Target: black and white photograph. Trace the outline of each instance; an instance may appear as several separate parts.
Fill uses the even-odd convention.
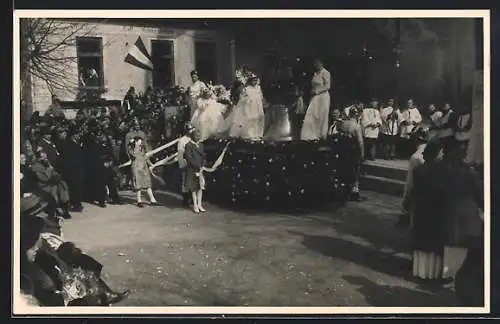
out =
[[[488,313],[490,299],[489,128],[489,48],[489,10],[335,11],[253,11],[196,10],[143,12],[95,11],[89,14],[77,11],[14,11],[14,128],[13,309],[15,314],[115,313],[122,314],[189,312],[260,313]]]

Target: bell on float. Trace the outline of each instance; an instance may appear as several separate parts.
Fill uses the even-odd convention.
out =
[[[267,126],[267,130],[264,136],[264,140],[283,141],[292,141],[294,133],[292,127],[293,124],[290,119],[288,106],[284,105],[272,105],[268,110],[266,114]]]

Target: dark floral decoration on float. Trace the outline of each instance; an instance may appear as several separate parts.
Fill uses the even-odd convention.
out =
[[[349,136],[341,135],[336,135],[326,140],[310,141],[297,140],[282,142],[228,138],[217,138],[207,139],[204,143],[205,150],[207,157],[207,165],[211,166],[229,141],[229,147],[222,164],[215,172],[206,174],[208,199],[217,203],[227,203],[240,206],[291,207],[314,205],[324,202],[341,201],[345,200],[355,179],[355,155],[357,151],[355,140]]]

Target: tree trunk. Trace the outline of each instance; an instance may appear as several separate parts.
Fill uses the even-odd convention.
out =
[[[22,120],[27,120],[33,111],[33,104],[32,91],[31,76],[29,70],[30,65],[28,43],[29,45],[28,35],[29,23],[29,18],[21,18],[20,21],[20,80],[19,87],[21,103],[21,109],[20,113]]]

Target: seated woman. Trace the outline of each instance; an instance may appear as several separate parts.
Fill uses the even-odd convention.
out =
[[[36,149],[35,156],[36,159],[31,168],[36,178],[38,189],[43,192],[47,199],[55,201],[56,207],[61,208],[63,218],[67,219],[71,218],[69,211],[69,192],[67,184],[63,181],[61,176],[50,163],[45,152],[41,149]]]
[[[29,195],[35,192],[37,187],[36,176],[32,170],[31,171],[31,166],[27,157],[23,152],[20,156],[21,186],[21,197]]]
[[[60,228],[42,215],[46,205],[36,195],[21,199],[21,291],[26,295],[34,297],[38,305],[45,306],[108,306],[122,300],[128,296],[128,291],[117,293],[111,290],[101,278],[102,265],[97,261],[80,250],[72,242],[64,242],[60,237]]]

